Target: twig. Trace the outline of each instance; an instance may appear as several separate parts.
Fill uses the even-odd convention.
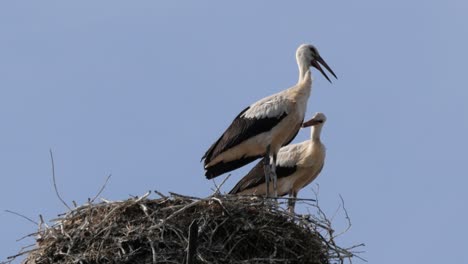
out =
[[[142,196],[138,198],[136,196],[135,198],[137,198],[137,199],[133,202],[138,203],[143,200],[147,198],[151,193],[151,190],[149,191]]]
[[[176,211],[169,216],[165,219],[164,220],[162,223],[166,222],[174,217],[185,210],[194,206],[201,201],[199,200],[195,201],[194,201],[186,205],[182,208]]]
[[[56,194],[59,199],[70,211],[72,210],[62,198],[59,193],[58,190],[56,183],[55,170],[54,160],[53,156],[52,149],[50,149],[50,154],[52,170],[52,174],[54,187]]]
[[[27,235],[24,235],[24,236],[16,240],[16,242],[18,242],[26,238],[34,236],[39,234],[39,232],[35,232]]]
[[[152,263],[155,264],[157,263],[156,252],[155,248],[154,247],[154,242],[149,238],[148,238],[150,245],[152,253]]]
[[[231,215],[231,214],[223,204],[221,200],[222,199],[220,199],[216,197],[212,197],[211,200],[213,200],[219,203],[219,204],[223,209],[223,210],[226,214]]]
[[[219,188],[217,184],[215,179],[213,177],[212,182],[214,184],[215,188],[216,189],[210,188],[213,192],[213,195],[216,195],[216,193]]]
[[[162,193],[156,190],[153,191],[160,196],[162,198],[167,199],[168,197]]]
[[[114,202],[103,198],[100,198],[101,201],[108,204],[112,203]]]
[[[198,224],[196,219],[194,220],[193,220],[189,227],[188,245],[187,250],[187,264],[191,264],[195,263],[195,261],[194,257],[197,251],[198,241]]]
[[[44,223],[44,220],[42,215],[40,213],[39,216],[40,222],[38,223],[38,227],[39,231],[42,231]]]
[[[271,197],[265,198],[264,196],[256,195],[239,195],[235,194],[237,195],[232,195],[232,197],[240,197],[253,198],[257,198],[265,200],[269,199],[284,200],[288,200],[305,201],[315,202],[317,201],[316,199],[308,198],[303,198],[285,197]],[[231,196],[230,194],[229,196]]]
[[[216,189],[213,194],[213,196],[218,195],[220,194],[220,190],[221,188],[229,178],[230,178],[231,174],[228,174],[223,180],[219,186],[216,183],[214,179],[213,180],[214,186],[215,184]]]
[[[98,192],[91,201],[92,204],[102,192],[105,188],[108,182],[111,177],[111,174],[109,174],[106,179],[104,183]]]
[[[173,192],[169,192],[169,194],[176,197],[180,197],[185,199],[200,200],[202,199],[198,197],[184,195]]]
[[[348,223],[348,225],[346,229],[339,233],[334,236],[334,238],[338,237],[345,233],[350,229],[352,225],[351,220],[345,207],[345,203],[343,198],[340,193],[340,195],[339,196],[341,200],[341,205],[345,214],[345,217]]]
[[[30,218],[23,215],[19,213],[12,211],[8,210],[4,210],[5,212],[13,214],[21,217],[37,225],[38,225],[38,222],[35,221]]]
[[[17,254],[12,256],[8,256],[7,259],[10,260],[14,260],[16,258],[25,254],[39,250],[39,248],[35,248],[33,249],[21,252]]]

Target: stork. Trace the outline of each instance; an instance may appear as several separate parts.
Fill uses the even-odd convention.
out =
[[[314,67],[320,71],[331,84],[331,81],[319,64],[323,65],[336,79],[335,74],[322,58],[317,49],[312,45],[304,44],[299,46],[296,52],[296,58],[299,70],[299,78],[297,84],[285,90],[262,99],[252,104],[240,112],[223,134],[206,152],[203,156],[205,172],[205,176],[210,179],[243,166],[263,156],[265,161],[270,166],[264,166],[267,185],[272,178],[275,191],[277,185],[275,165],[277,153],[281,147],[290,143],[297,134],[304,119],[307,103],[311,91],[312,79],[310,67]]]
[[[278,157],[276,163],[276,171],[278,178],[278,193],[281,197],[289,193],[288,210],[293,213],[298,192],[307,185],[317,178],[323,167],[326,153],[325,148],[320,139],[320,134],[323,126],[326,120],[326,116],[322,113],[316,113],[312,119],[304,123],[302,127],[307,127],[311,126],[311,136],[309,140],[303,142],[282,147],[278,153]],[[240,195],[263,195],[268,192],[269,187],[265,181],[264,172],[264,164],[261,160],[245,177],[241,179],[233,189],[228,193]]]

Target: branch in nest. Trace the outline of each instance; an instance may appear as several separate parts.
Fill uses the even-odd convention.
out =
[[[51,227],[42,227],[38,232],[37,248],[28,253],[27,260],[33,260],[35,264],[56,263],[70,264],[79,262],[100,264],[105,263],[183,263],[190,259],[205,263],[259,263],[267,260],[271,263],[296,263],[300,259],[301,263],[342,263],[356,256],[354,251],[359,245],[346,248],[338,246],[335,242],[330,221],[326,218],[316,202],[312,205],[321,213],[317,215],[296,215],[262,197],[239,197],[219,195],[201,198],[172,193],[168,196],[157,199],[148,199],[149,192],[142,196],[122,201],[110,201],[78,207],[59,217]],[[312,198],[298,203],[310,204]],[[195,230],[197,234],[197,243],[193,242]],[[195,222],[199,227],[188,227]],[[193,250],[195,243],[198,250]],[[11,258],[25,254],[21,253]],[[191,250],[187,251],[187,244]]]
[[[49,150],[50,154],[51,161],[52,173],[53,181],[55,192],[58,198],[70,211],[72,210],[68,205],[62,198],[59,193],[58,190],[56,182],[55,171],[54,159],[53,156],[52,149]]]

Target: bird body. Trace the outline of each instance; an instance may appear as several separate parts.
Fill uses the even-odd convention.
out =
[[[283,196],[288,194],[294,199],[300,190],[315,180],[323,168],[326,154],[326,149],[320,139],[321,130],[326,118],[322,113],[318,113],[310,120],[303,125],[306,126],[309,124],[313,125],[311,129],[311,137],[309,140],[296,144],[289,145],[281,148],[278,153],[276,163],[276,171],[278,179],[278,195]],[[263,195],[271,191],[271,187],[265,182],[264,166],[264,162],[260,161],[230,192],[230,194],[245,195]]]
[[[304,119],[308,99],[311,92],[312,80],[310,68],[312,66],[316,68],[330,81],[328,77],[317,62],[319,62],[336,77],[334,73],[321,57],[314,46],[303,44],[296,50],[296,58],[299,69],[299,79],[296,85],[285,90],[260,100],[252,104],[240,113],[222,135],[206,152],[203,157],[206,178],[210,179],[243,166],[261,157],[269,157],[272,161],[276,160],[276,156],[280,148],[290,143],[297,134]],[[275,170],[273,161],[271,164],[272,178],[277,179],[274,175]]]
[[[252,104],[239,114],[221,136],[205,153],[201,159],[204,160],[205,176],[210,179],[243,166],[263,156],[268,166],[264,166],[266,186],[269,186],[269,178],[273,180],[274,195],[277,195],[276,157],[280,148],[290,143],[296,136],[304,119],[305,112],[312,87],[312,79],[310,67],[315,67],[331,82],[319,64],[323,65],[336,79],[335,74],[322,58],[315,47],[311,45],[303,44],[296,51],[296,59],[299,70],[299,80],[295,86],[260,100]],[[267,188],[267,197],[269,189]]]
[[[212,150],[207,156],[205,168],[206,168],[208,175],[211,167],[216,168],[216,164],[223,165],[233,161],[238,161],[247,160],[253,157],[256,159],[263,156],[266,152],[268,145],[272,153],[277,153],[280,148],[294,139],[303,121],[311,88],[311,82],[310,78],[286,90],[263,99],[251,105],[233,121],[232,125],[228,128],[227,132],[235,130],[244,131],[243,137],[239,136],[240,142],[234,146],[221,148],[222,143],[228,139],[231,133],[224,133]],[[249,129],[254,130],[252,134],[246,133]],[[220,149],[224,149],[219,153],[215,152]],[[254,123],[251,127],[246,123]]]
[[[283,196],[289,194],[294,190],[297,192],[310,183],[316,178],[323,168],[325,156],[325,147],[320,143],[313,143],[308,141],[291,145],[281,148],[277,158],[276,167],[278,179],[278,195]],[[259,162],[239,183],[230,193],[242,195],[264,195],[266,192],[266,184],[264,180],[264,162]],[[270,193],[272,190],[270,186]]]

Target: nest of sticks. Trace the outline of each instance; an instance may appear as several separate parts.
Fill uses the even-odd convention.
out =
[[[353,247],[345,249],[336,245],[330,221],[321,213],[310,215],[292,215],[272,200],[259,197],[247,197],[215,195],[207,198],[190,197],[172,193],[166,196],[157,192],[161,198],[150,199],[148,193],[141,197],[135,197],[122,201],[103,201],[99,203],[89,203],[75,208],[53,220],[50,227],[41,220],[38,232],[31,234],[37,240],[34,248],[11,257],[10,261],[19,256],[26,255],[23,264],[43,264],[62,263],[66,264],[137,263],[297,263],[323,264],[328,263],[341,263],[354,257]],[[318,206],[314,202],[306,201],[311,206]]]

